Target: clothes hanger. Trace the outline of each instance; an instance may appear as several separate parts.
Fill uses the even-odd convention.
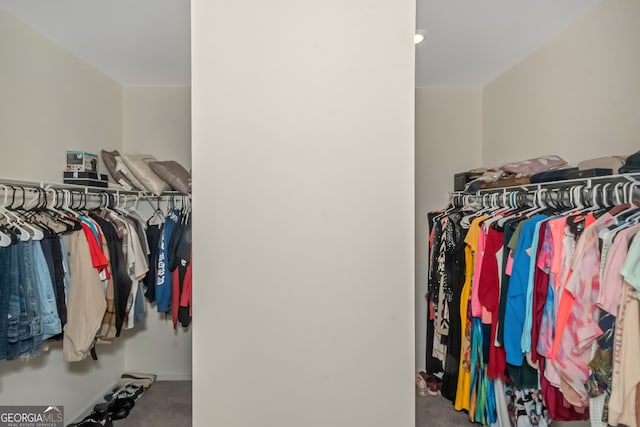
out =
[[[570,215],[577,212],[583,211],[585,208],[582,195],[583,195],[583,190],[585,187],[581,185],[575,185],[570,187],[568,192],[569,198],[569,203],[571,208],[562,213],[565,216]]]
[[[40,229],[42,229],[46,237],[51,237],[56,235],[56,232],[46,223],[42,219],[46,217],[46,205],[47,203],[46,198],[46,194],[45,190],[39,187],[34,188],[37,192],[37,204],[32,208],[28,210],[27,217],[30,222],[37,224]]]
[[[543,198],[543,194],[545,194],[548,190],[545,188],[541,188],[536,192],[537,194],[538,200],[536,204],[538,207],[532,211],[527,212],[526,216],[529,218],[536,214],[541,213],[547,209],[548,207],[544,201]]]
[[[585,206],[585,209],[581,212],[583,213],[587,213],[595,211],[601,209],[602,207],[598,201],[598,190],[602,187],[600,183],[596,183],[591,189],[591,196],[590,200],[591,202],[589,206]]]
[[[26,217],[22,214],[18,216],[20,222],[29,232],[31,236],[31,239],[38,241],[42,240],[44,237],[44,232],[39,228],[35,225],[23,220]],[[14,211],[23,213],[25,211],[24,207],[26,196],[26,191],[24,187],[19,187],[22,191],[22,201],[19,206],[13,207],[13,202],[11,208]]]
[[[17,192],[17,188],[12,186],[8,186],[12,189],[12,199],[10,204],[7,209],[6,213],[9,213],[14,219],[13,223],[14,227],[19,227],[21,233],[20,238],[23,241],[27,241],[32,239],[37,240],[41,240],[43,236],[41,237],[31,225],[23,221],[21,214],[18,210],[22,208],[22,205],[14,207]],[[24,230],[28,233],[28,237],[23,234],[22,230]],[[23,204],[24,202],[24,188],[20,187],[23,191]],[[36,239],[36,237],[40,237],[40,239]],[[6,208],[6,204],[4,207]]]
[[[12,244],[13,240],[13,236],[4,226],[0,226],[0,246],[3,247],[7,247]],[[2,186],[4,190],[4,195],[5,199],[4,201],[4,205],[6,205],[7,195],[7,187],[3,185]],[[0,213],[1,215],[1,211],[0,209]]]
[[[87,193],[83,192],[78,192],[79,196],[79,203],[77,208],[75,209],[79,212],[84,216],[88,216],[89,215],[89,211],[87,208]]]
[[[602,211],[606,202],[604,199],[606,192],[606,188],[610,185],[607,183],[602,186],[597,182],[591,189],[590,206],[585,206],[585,208],[578,212],[576,212],[566,216],[566,223],[570,230],[574,235],[576,240],[585,228],[586,216],[589,214],[596,216],[598,212]],[[603,196],[602,204],[598,202],[598,196],[599,194]]]
[[[182,206],[183,204],[182,210],[183,222],[186,226],[189,223],[191,215],[191,208],[189,203],[188,202],[188,198],[186,195],[182,195]]]
[[[621,201],[619,196],[616,191],[616,205],[629,204],[629,207],[617,213],[613,216],[616,220],[621,221],[625,220],[639,209],[639,206],[633,202],[633,192],[637,183],[638,182],[629,182],[623,185],[623,190],[624,200]]]
[[[61,209],[63,212],[67,212],[69,214],[74,218],[76,218],[81,215],[76,211],[72,209],[73,198],[73,194],[69,190],[65,189],[62,189],[63,197],[63,203]]]
[[[44,190],[45,192],[45,204],[44,208],[42,212],[54,221],[63,225],[66,227],[66,232],[72,231],[77,229],[77,223],[71,219],[64,213],[58,210],[58,190],[53,188],[48,187]],[[49,204],[48,195],[51,194],[51,204]]]
[[[634,202],[634,191],[640,184],[636,180],[630,184],[628,191],[626,201],[631,205],[628,209],[629,215],[623,213],[618,217],[622,217],[626,221],[632,224],[636,224],[640,218],[640,205]],[[633,208],[633,211],[630,210]]]
[[[14,229],[18,233],[17,236],[20,241],[27,241],[31,239],[29,231],[22,227],[17,216],[7,208],[8,190],[7,186],[3,184],[0,184],[0,188],[4,189],[4,200],[2,206],[0,206],[0,214],[2,214],[4,218],[6,218],[8,222],[8,226]],[[15,190],[12,193],[12,205],[15,198]]]
[[[139,205],[139,196],[137,195],[133,195],[135,196],[132,196],[133,203],[131,206],[127,207],[125,206],[126,209],[129,213],[137,215],[140,218],[142,218],[142,215],[137,209]]]
[[[504,213],[504,216],[499,219],[497,223],[498,227],[504,227],[507,221],[516,218],[520,216],[524,210],[523,207],[526,207],[526,204],[520,205],[526,198],[526,194],[523,199],[523,193],[518,190],[513,191],[509,192],[509,208],[511,209]]]
[[[472,221],[476,218],[482,215],[482,212],[486,211],[485,202],[485,198],[486,194],[478,195],[480,194],[472,196],[475,197],[473,204],[475,205],[473,210],[469,210],[466,215],[461,218],[460,223],[463,228],[469,228]],[[473,206],[470,203],[469,207]],[[471,195],[468,196],[471,197]]]
[[[540,187],[533,192],[532,207],[521,212],[524,217],[529,218],[538,213],[548,208],[542,199],[542,193],[547,191],[547,189]]]
[[[157,204],[157,206],[154,212],[151,217],[147,220],[147,226],[155,225],[159,225],[163,223],[166,215],[164,213],[161,209],[160,206],[160,196],[156,196]]]

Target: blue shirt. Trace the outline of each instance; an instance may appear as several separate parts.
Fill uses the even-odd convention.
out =
[[[168,267],[168,247],[174,227],[179,219],[179,211],[175,210],[169,212],[165,220],[160,240],[160,248],[158,262],[158,268],[156,286],[156,300],[158,312],[169,312],[172,299],[172,286],[173,276]]]
[[[539,222],[548,217],[543,215],[535,215],[523,224],[514,256],[512,272],[508,289],[504,321],[504,346],[506,354],[506,359],[509,364],[517,366],[522,366],[524,355],[521,348],[521,341],[525,322],[527,301],[527,292],[531,259],[531,248],[536,227]]]

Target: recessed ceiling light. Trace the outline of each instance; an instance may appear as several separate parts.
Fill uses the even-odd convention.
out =
[[[417,44],[415,45],[422,43],[425,39],[426,35],[426,31],[421,29],[418,29],[414,35],[414,44]]]

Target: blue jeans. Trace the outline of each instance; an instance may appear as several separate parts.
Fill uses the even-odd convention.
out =
[[[34,356],[39,355],[41,351],[43,330],[40,315],[40,305],[37,292],[34,255],[34,246],[37,242],[31,241],[26,242],[19,242],[18,244],[22,257],[22,263],[19,264],[21,291],[21,310],[19,326],[20,356]]]
[[[10,248],[6,247],[0,247],[0,361],[7,359],[8,341],[9,311],[9,301],[11,294],[11,279],[10,275],[11,259]]]
[[[141,281],[138,286],[137,293],[135,299],[135,304],[133,308],[132,307],[134,318],[134,325],[142,324],[144,321],[145,314],[144,297],[142,293],[142,287],[143,285]]]
[[[21,252],[17,244],[14,244],[9,247],[9,269],[3,274],[5,278],[8,271],[9,305],[9,309],[7,319],[8,323],[7,330],[7,349],[6,360],[12,360],[18,358],[20,354],[19,342],[20,330],[20,320],[24,298],[21,298],[21,292],[20,257]],[[26,307],[24,310],[24,316],[26,319]]]
[[[65,307],[68,302],[69,289],[70,285],[70,267],[68,254],[63,236],[58,237],[61,249],[62,255],[62,260],[64,272],[64,285],[65,303]]]
[[[33,250],[34,260],[36,286],[40,304],[40,317],[42,325],[42,340],[47,339],[62,332],[61,323],[57,310],[56,298],[47,261],[40,242],[30,242]]]

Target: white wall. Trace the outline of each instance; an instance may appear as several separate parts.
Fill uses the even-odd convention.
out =
[[[636,0],[607,0],[565,31],[484,88],[483,95],[483,158],[489,167],[511,161],[547,154],[558,154],[572,162],[600,156],[636,152],[640,147],[640,57],[638,42],[640,38],[640,3]]]
[[[66,150],[81,150],[96,152],[103,146],[121,147],[122,133],[122,92],[120,86],[61,48],[0,10],[0,55],[2,62],[0,69],[0,140],[3,151],[0,161],[1,176],[61,182]],[[116,380],[124,368],[124,351],[120,342],[98,349],[99,361],[88,360],[80,363],[63,363],[61,347],[55,345],[51,353],[25,363],[17,361],[0,363],[0,403],[5,404],[61,404],[65,406],[66,421],[71,421],[83,411],[89,403],[99,398],[108,386]]]
[[[411,1],[380,2],[331,0],[320,2],[301,2],[296,0],[232,2],[193,0],[192,7],[194,211],[206,213],[206,218],[194,223],[194,296],[194,425],[289,427],[299,426],[404,427],[414,425],[414,247],[414,47],[415,3]]]
[[[180,86],[150,86],[146,87],[125,87],[123,98],[123,151],[129,153],[150,153],[159,160],[175,160],[189,170],[191,165],[191,88]]]
[[[189,170],[191,166],[191,140],[190,87],[125,87],[123,109],[123,151],[129,153],[150,153],[160,160],[176,160]],[[191,328],[174,330],[170,317],[157,313],[157,307],[145,301],[147,312],[144,325],[126,333],[125,370],[130,371],[157,373],[159,379],[172,380],[191,379],[192,360],[191,347]],[[153,212],[148,204],[144,203],[140,205],[141,213],[150,216]]]
[[[120,147],[122,143],[122,89],[118,84],[0,9],[0,50],[2,61],[0,68],[0,142],[6,147],[0,159],[0,175],[6,177],[42,180],[61,182],[66,163],[65,150],[81,150],[98,153],[101,147]]]
[[[481,153],[482,125],[482,90],[478,88],[416,88],[416,121],[415,125],[416,139],[415,165],[416,171],[416,230],[415,243],[416,265],[416,293],[416,369],[425,369],[427,306],[425,297],[427,284],[428,258],[428,232],[427,212],[444,208],[448,199],[448,192],[453,190],[453,177],[455,173],[462,172],[482,165]]]

